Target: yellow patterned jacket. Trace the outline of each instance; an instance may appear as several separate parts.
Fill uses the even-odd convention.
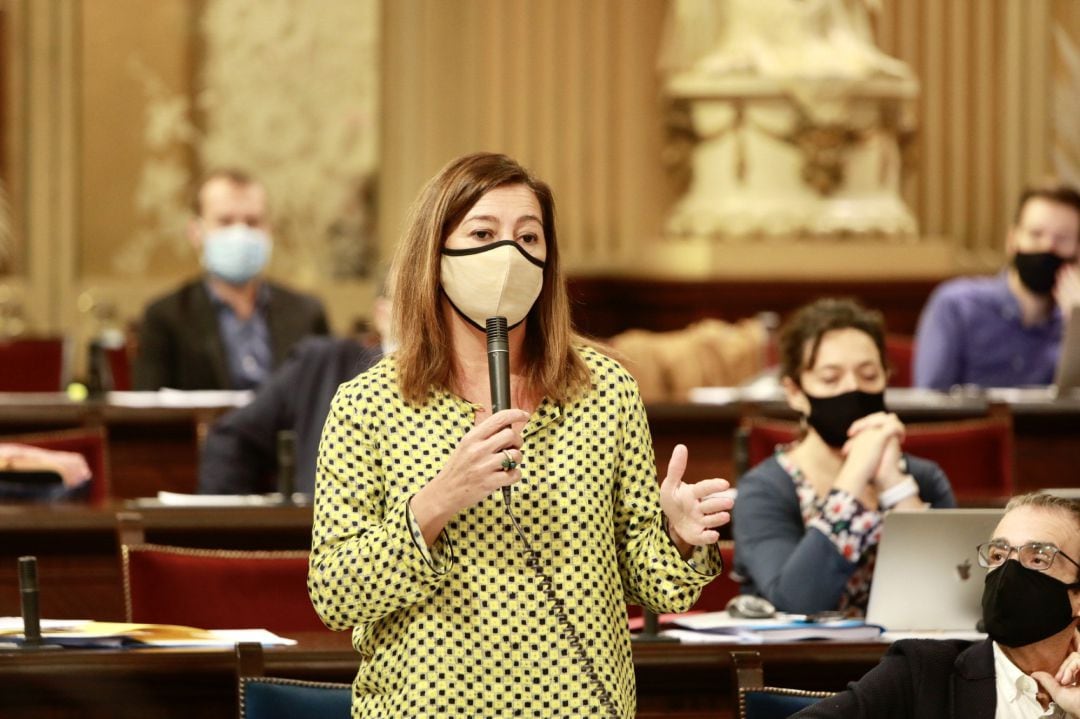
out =
[[[685,611],[722,567],[716,548],[697,548],[689,560],[682,559],[665,532],[647,417],[633,379],[618,363],[589,348],[578,348],[592,375],[593,388],[565,405],[545,399],[524,426],[522,480],[512,488],[512,506],[571,625],[595,675],[590,680],[535,569],[530,568],[498,493],[456,515],[431,548],[426,548],[407,506],[411,496],[436,476],[465,434],[474,426],[476,407],[450,392],[432,391],[425,405],[407,405],[399,393],[393,356],[339,388],[326,423],[319,452],[309,591],[317,611],[331,629],[353,628],[353,642],[362,659],[354,685],[353,716],[365,718],[459,717],[466,718],[605,716],[634,717],[634,672],[624,604],[637,602],[657,611]],[[598,681],[613,706],[601,703]]]

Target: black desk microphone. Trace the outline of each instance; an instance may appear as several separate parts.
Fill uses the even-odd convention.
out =
[[[24,628],[23,632],[25,644],[29,646],[42,645],[42,638],[40,626],[40,615],[36,556],[24,556],[19,558],[19,582],[21,602],[21,610]]]
[[[486,320],[488,365],[492,406],[492,414],[511,408],[510,393],[509,354],[507,321],[505,317],[491,317]],[[510,486],[502,487],[504,501],[509,507],[510,495]]]

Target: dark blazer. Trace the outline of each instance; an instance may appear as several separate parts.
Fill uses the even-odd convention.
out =
[[[244,494],[276,491],[276,435],[279,430],[292,430],[296,433],[295,450],[295,491],[313,495],[316,460],[322,429],[338,386],[366,370],[381,357],[381,349],[363,347],[352,340],[327,337],[307,338],[299,343],[288,360],[259,390],[251,403],[220,418],[212,427],[203,446],[199,471],[199,492],[214,494]]]
[[[795,715],[797,719],[993,719],[996,711],[996,689],[992,641],[988,639],[977,643],[953,640],[918,640],[901,640],[893,644],[877,666],[843,692],[822,700]]]
[[[215,309],[204,281],[200,278],[151,303],[146,310],[139,331],[139,350],[133,368],[133,387],[137,390],[156,390],[163,387],[187,390],[233,389]],[[293,345],[306,336],[328,334],[329,328],[322,302],[312,296],[298,293],[266,281],[269,294],[267,317],[274,369],[281,365]]]

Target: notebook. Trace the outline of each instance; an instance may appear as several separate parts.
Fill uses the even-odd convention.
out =
[[[1056,392],[1059,396],[1066,394],[1075,389],[1080,389],[1080,308],[1073,308],[1065,330],[1054,381]]]
[[[1000,509],[934,509],[918,512],[890,511],[884,519],[870,594],[866,619],[868,623],[881,625],[891,632],[974,632],[981,615],[981,599],[986,571],[978,564],[976,546],[989,540],[1002,514]]]

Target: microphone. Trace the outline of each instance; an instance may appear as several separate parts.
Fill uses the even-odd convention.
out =
[[[281,504],[291,504],[296,487],[295,475],[296,433],[291,430],[279,430],[276,434],[276,451],[278,467],[277,486],[278,491],[281,495]]]
[[[26,645],[32,647],[42,645],[42,637],[40,627],[40,616],[38,588],[37,561],[35,556],[24,556],[19,558],[19,584],[21,600],[21,611],[24,628],[24,640]]]
[[[510,395],[509,351],[507,321],[505,317],[491,317],[486,320],[488,365],[491,397],[493,414],[503,410],[511,408]],[[502,488],[505,503],[509,506],[510,496],[510,486]]]

